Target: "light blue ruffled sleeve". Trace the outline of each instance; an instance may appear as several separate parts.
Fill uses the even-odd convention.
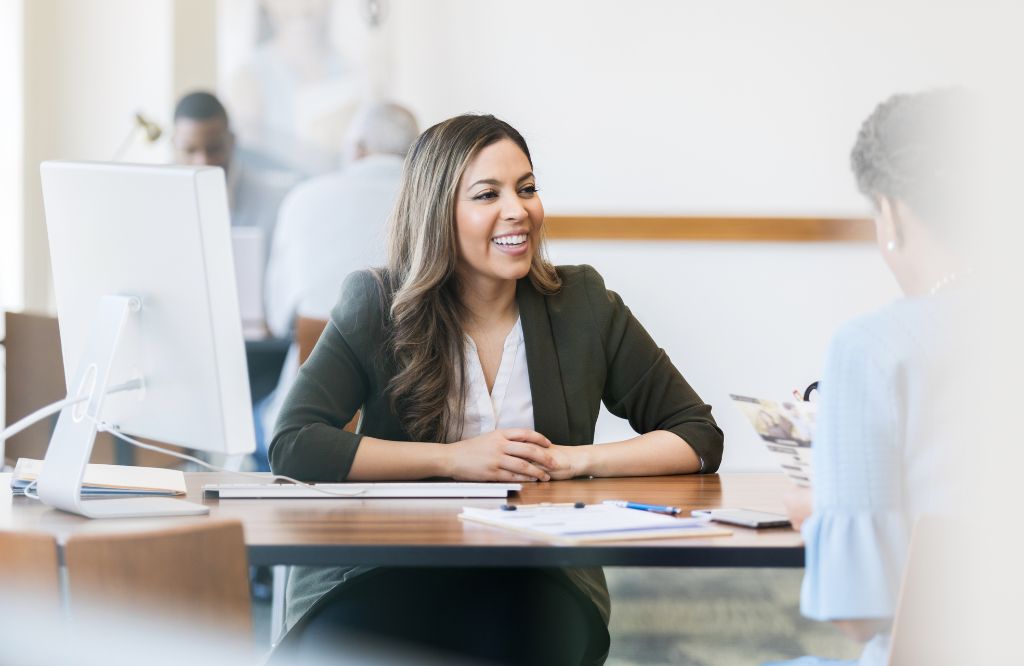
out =
[[[863,320],[846,325],[831,343],[820,383],[821,402],[813,451],[814,514],[802,526],[806,554],[805,573],[801,595],[802,614],[817,620],[883,618],[892,617],[910,534],[903,505],[903,447],[905,424],[905,368],[886,346],[886,336]]]

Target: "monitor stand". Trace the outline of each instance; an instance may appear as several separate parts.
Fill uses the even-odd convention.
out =
[[[69,396],[89,396],[88,401],[65,407],[61,412],[47,451],[37,485],[38,496],[42,502],[61,510],[92,518],[129,518],[167,516],[200,515],[210,512],[207,506],[170,498],[128,498],[81,500],[81,485],[97,432],[97,423],[109,385],[111,369],[128,317],[142,309],[138,297],[107,295],[101,299],[87,339],[86,348],[68,386]]]

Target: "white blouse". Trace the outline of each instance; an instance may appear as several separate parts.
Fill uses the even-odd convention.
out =
[[[466,396],[463,423],[460,439],[466,439],[498,429],[509,428],[521,428],[534,429],[532,393],[530,388],[525,343],[521,322],[518,318],[504,341],[502,356],[492,389],[489,394],[476,345],[470,337],[466,335]],[[455,441],[455,433],[449,433],[448,442]]]

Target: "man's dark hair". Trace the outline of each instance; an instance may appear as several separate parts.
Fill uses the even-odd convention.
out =
[[[174,113],[174,121],[184,118],[195,120],[221,119],[228,125],[228,115],[223,105],[213,94],[203,91],[197,91],[183,96],[177,104]]]

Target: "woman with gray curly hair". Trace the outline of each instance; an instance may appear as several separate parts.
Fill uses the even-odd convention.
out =
[[[963,381],[965,307],[972,273],[962,250],[971,164],[962,131],[969,102],[967,94],[954,88],[894,96],[879,105],[862,125],[850,159],[859,190],[872,202],[878,243],[885,261],[906,296],[879,311],[848,322],[833,339],[824,366],[814,451],[813,490],[794,491],[786,498],[791,520],[806,542],[806,568],[800,607],[805,616],[835,623],[847,636],[866,644],[858,664],[885,664],[889,648],[889,634],[913,524],[923,514],[952,513],[963,496],[964,445],[970,440],[967,382]],[[835,664],[848,662],[805,657],[786,664]]]

